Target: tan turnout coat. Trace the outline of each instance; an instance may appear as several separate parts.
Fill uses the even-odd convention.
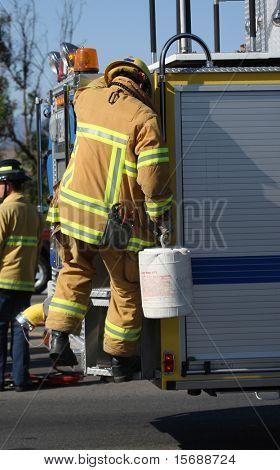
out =
[[[62,233],[95,245],[99,244],[107,221],[109,210],[115,202],[123,202],[130,216],[133,212],[133,233],[127,249],[136,252],[155,243],[148,226],[148,215],[155,221],[171,208],[172,197],[169,187],[169,154],[166,145],[162,143],[158,117],[149,105],[145,94],[127,78],[117,76],[116,81],[125,85],[137,93],[138,99],[118,86],[94,88],[90,85],[78,91],[75,96],[74,107],[77,120],[76,140],[69,164],[62,179],[57,197],[55,197],[47,220],[60,223]]]

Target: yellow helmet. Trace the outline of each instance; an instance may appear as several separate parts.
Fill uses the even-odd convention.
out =
[[[125,71],[129,73],[133,73],[137,76],[141,78],[141,80],[146,86],[145,92],[151,97],[152,91],[152,85],[151,78],[149,70],[147,66],[143,61],[138,58],[131,56],[127,56],[129,57],[122,59],[124,60],[115,61],[108,65],[104,72],[104,76],[107,86],[111,82],[113,78],[118,72]]]

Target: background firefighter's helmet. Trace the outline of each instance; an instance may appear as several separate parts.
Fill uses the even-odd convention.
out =
[[[143,82],[146,86],[146,92],[150,97],[152,93],[152,87],[151,78],[149,70],[147,66],[143,61],[138,58],[132,56],[128,56],[127,58],[121,60],[115,61],[108,65],[104,73],[105,80],[107,85],[111,82],[114,77],[119,73],[121,74],[122,71],[130,73],[134,73],[140,76],[142,75]]]
[[[26,174],[24,170],[21,166],[20,162],[14,159],[5,159],[0,162],[0,182],[11,181],[11,182],[16,181],[20,181],[22,182],[26,181],[31,179],[26,175]]]

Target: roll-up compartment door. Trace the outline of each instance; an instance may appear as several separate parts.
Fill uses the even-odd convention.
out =
[[[280,365],[280,86],[241,85],[223,86],[180,86],[176,88],[177,144],[176,150],[178,170],[177,181],[178,199],[184,202],[179,208],[180,238],[183,245],[191,249],[194,287],[194,305],[193,314],[187,318],[186,335],[187,356],[190,360],[190,367],[198,368],[208,360],[217,368],[238,367],[253,367],[262,363],[267,367]]]

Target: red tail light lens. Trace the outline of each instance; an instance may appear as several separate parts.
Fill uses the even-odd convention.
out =
[[[174,373],[175,365],[175,363],[174,354],[170,353],[164,353],[164,364],[163,362],[164,368],[164,372],[167,373]]]

